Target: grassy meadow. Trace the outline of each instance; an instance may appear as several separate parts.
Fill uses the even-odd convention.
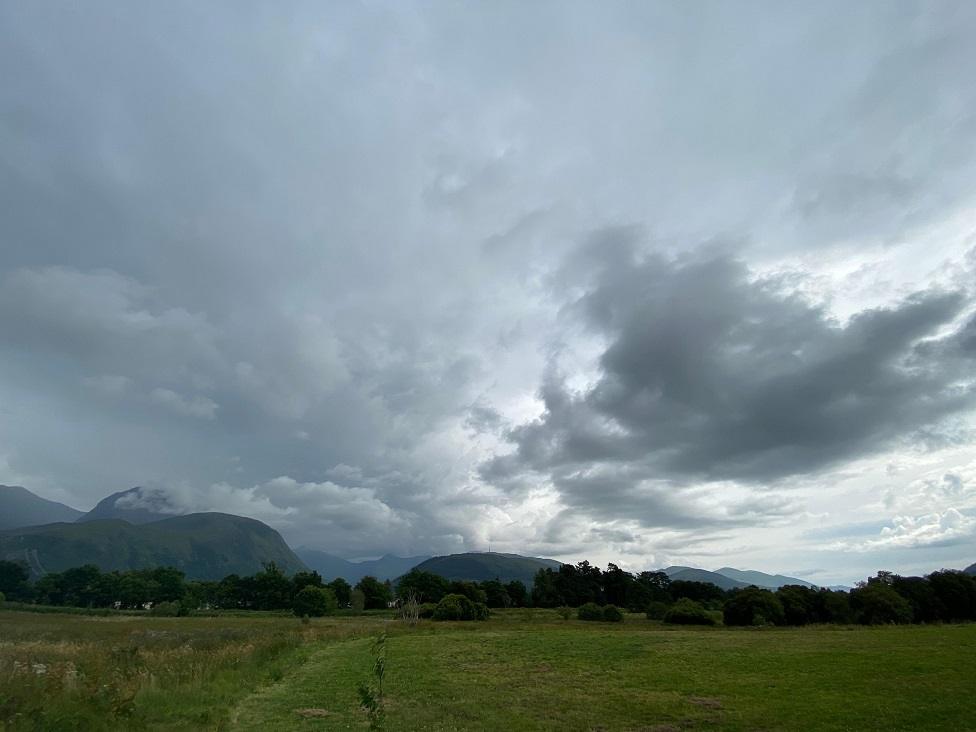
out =
[[[0,730],[194,729],[213,730],[367,730],[356,687],[371,678],[373,637],[388,632],[383,704],[386,730],[811,730],[976,729],[972,686],[976,673],[976,625],[782,628],[776,629],[670,628],[631,614],[620,624],[563,621],[552,610],[497,611],[487,623],[405,623],[380,615],[315,619],[306,624],[284,615],[165,618],[0,612]]]

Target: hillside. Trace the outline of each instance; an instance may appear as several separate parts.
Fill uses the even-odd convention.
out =
[[[381,580],[394,579],[404,574],[417,565],[427,560],[430,556],[402,557],[387,554],[378,559],[353,562],[318,550],[302,547],[296,550],[296,554],[309,568],[319,572],[324,579],[331,579],[341,577],[354,584],[367,575],[373,576]]]
[[[976,563],[972,564],[974,565],[971,565],[965,569],[963,571],[968,574],[976,575]]]
[[[45,499],[20,486],[12,486],[0,485],[0,530],[38,525],[56,522],[72,522],[84,513],[63,504]]]
[[[690,581],[711,583],[725,590],[747,587],[747,583],[741,582],[717,573],[702,569],[682,566],[672,566],[663,570],[669,577],[673,581]]]
[[[60,523],[0,532],[0,558],[26,560],[35,576],[88,563],[94,564],[105,570],[123,570],[159,566],[174,566],[185,572],[189,579],[219,579],[231,573],[246,575],[259,571],[264,563],[273,561],[289,574],[302,569],[304,565],[275,530],[256,520],[220,513],[199,513],[179,516],[141,525],[134,525],[118,519],[94,520],[78,523]]]
[[[464,553],[452,555],[433,557],[417,565],[417,569],[439,575],[450,580],[464,580],[483,581],[497,578],[504,581],[520,580],[528,586],[532,585],[535,575],[539,569],[545,568],[558,569],[561,563],[551,559],[528,557],[515,554],[489,553]]]
[[[102,500],[90,511],[77,519],[78,522],[84,522],[108,519],[120,519],[133,524],[144,524],[178,516],[184,512],[173,504],[164,491],[137,486],[133,488],[112,494]]]
[[[773,575],[753,570],[740,570],[726,567],[716,570],[716,573],[745,584],[770,589],[777,589],[782,586],[789,585],[798,585],[813,588],[817,585],[800,579],[782,575]]]

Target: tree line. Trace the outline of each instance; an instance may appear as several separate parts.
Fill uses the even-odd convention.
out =
[[[400,577],[395,583],[366,575],[353,586],[342,577],[326,582],[317,571],[304,571],[288,576],[272,562],[251,576],[229,575],[218,581],[189,581],[181,571],[171,567],[104,572],[91,564],[45,575],[32,583],[24,563],[0,560],[0,599],[43,605],[91,608],[144,609],[175,615],[202,609],[227,610],[292,610],[298,615],[324,615],[341,608],[371,610],[412,603],[418,616],[440,619],[482,619],[490,608],[532,607],[570,609],[586,608],[580,617],[612,619],[618,615],[607,608],[621,608],[671,623],[743,625],[802,625],[814,623],[867,624],[950,622],[976,620],[976,577],[952,570],[941,570],[922,577],[905,577],[882,571],[847,592],[790,585],[774,590],[752,587],[726,591],[710,583],[670,579],[664,572],[628,573],[612,563],[604,571],[586,561],[538,570],[530,591],[522,581],[457,581],[415,569]]]

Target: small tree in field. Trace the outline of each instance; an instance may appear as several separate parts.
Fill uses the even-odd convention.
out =
[[[338,606],[334,593],[330,588],[307,585],[294,595],[293,613],[298,616],[319,617],[334,612]]]

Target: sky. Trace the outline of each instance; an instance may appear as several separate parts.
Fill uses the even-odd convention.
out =
[[[850,583],[882,569],[914,574],[976,562],[976,43],[976,4],[969,2],[342,2],[41,2],[0,3],[0,480],[85,510],[107,494],[137,485],[166,498],[173,512],[218,510],[266,520],[290,542],[351,558],[496,550],[643,570],[678,564],[778,571],[821,584]]]

